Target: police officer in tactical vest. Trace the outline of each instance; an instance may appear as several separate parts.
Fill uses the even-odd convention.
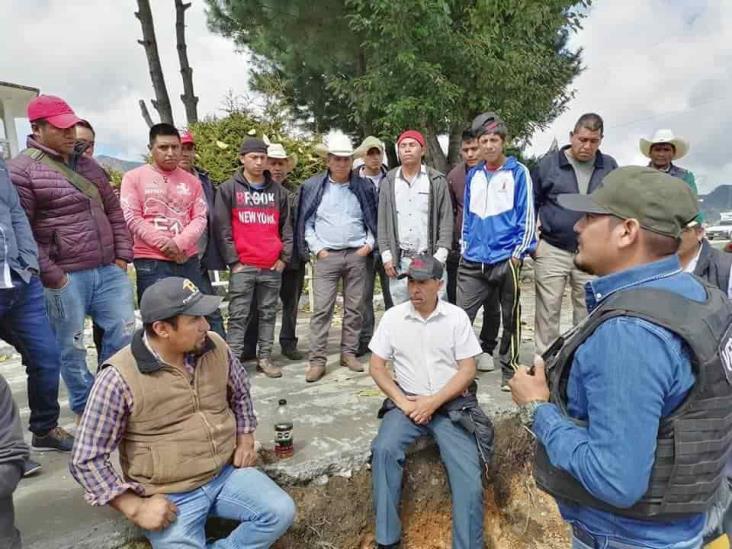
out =
[[[522,366],[510,383],[514,401],[521,406],[521,418],[538,440],[534,473],[537,484],[556,498],[561,513],[573,528],[573,548],[697,548],[701,546],[705,514],[724,478],[723,469],[732,443],[732,309],[724,293],[681,269],[676,253],[681,232],[697,214],[696,198],[683,181],[649,168],[623,167],[605,176],[603,187],[590,195],[561,195],[561,206],[585,214],[575,226],[579,243],[576,265],[598,278],[586,284],[588,318],[558,339],[530,370]]]

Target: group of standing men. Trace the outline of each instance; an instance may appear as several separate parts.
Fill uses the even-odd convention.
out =
[[[579,118],[566,147],[545,156],[532,171],[505,152],[508,127],[496,113],[481,113],[462,137],[463,162],[446,176],[425,165],[426,139],[416,130],[406,130],[396,140],[400,166],[386,171],[383,143],[370,136],[355,151],[348,137],[335,135],[318,148],[328,167],[296,188],[286,181],[294,162],[282,146],[247,137],[239,149],[240,168],[217,189],[195,162],[195,137],[164,123],[150,128],[150,163],[125,174],[118,199],[103,169],[90,159],[95,133],[62,99],[44,95],[30,103],[28,149],[0,170],[0,225],[4,242],[0,335],[19,349],[27,369],[33,447],[70,451],[74,438],[58,426],[58,372],[69,388],[71,408],[82,420],[71,469],[92,504],[110,504],[144,529],[155,547],[175,546],[195,525],[195,537],[203,536],[202,518],[213,512],[244,522],[228,539],[241,546],[268,547],[294,520],[293,501],[270,480],[253,470],[255,420],[247,378],[238,360],[248,354],[246,330],[255,325],[257,369],[272,378],[283,375],[272,354],[278,297],[283,301],[282,355],[297,360],[296,318],[306,262],[313,261],[313,302],[307,382],[318,381],[326,372],[328,334],[340,284],[344,311],[339,364],[359,373],[364,369],[358,357],[372,350],[371,374],[390,399],[372,449],[378,545],[395,548],[401,535],[398,512],[403,451],[421,433],[437,438],[453,489],[453,538],[456,547],[480,547],[482,539],[481,441],[462,428],[453,414],[480,415],[473,382],[476,369],[491,370],[497,346],[504,391],[512,389],[552,462],[582,478],[594,470],[578,463],[552,435],[567,427],[555,414],[541,376],[529,376],[518,364],[521,336],[519,275],[526,255],[534,255],[536,292],[536,349],[542,354],[557,337],[564,285],[571,282],[575,324],[587,314],[582,295],[592,277],[577,268],[590,263],[599,275],[623,266],[627,246],[637,246],[638,265],[673,253],[680,236],[680,265],[729,292],[732,262],[705,244],[693,196],[673,191],[683,206],[667,213],[672,223],[650,217],[669,184],[644,172],[625,172],[611,181],[607,176],[618,164],[598,150],[603,136],[603,120],[592,112]],[[28,462],[6,385],[0,386],[1,441],[10,441],[0,465],[11,473],[0,488],[1,538],[17,544],[9,495]],[[640,146],[651,159],[651,167],[684,180],[693,190],[693,176],[671,162],[685,151],[685,144],[666,131]],[[589,528],[604,524],[607,516],[564,506],[561,511],[575,520],[575,546],[598,542]],[[85,364],[84,317],[93,319],[100,363],[107,366],[95,380]],[[229,269],[229,321],[225,330],[209,271]],[[608,241],[617,246],[616,265],[608,265],[591,234],[599,233],[597,219],[620,219],[608,225]],[[373,297],[377,274],[389,313],[374,333]],[[126,271],[133,260],[143,328],[136,331],[132,290]],[[675,259],[632,275],[675,276]],[[124,483],[109,465],[109,454],[118,447],[123,457]],[[697,539],[699,517],[677,525],[678,534]],[[485,312],[480,344],[470,327],[480,308]],[[585,486],[596,498],[607,496],[609,480]],[[647,184],[645,203],[633,205],[628,192]],[[177,427],[166,433],[158,412],[144,403],[155,403]],[[599,303],[609,281],[588,286]],[[565,195],[584,197],[583,205],[572,207]],[[618,506],[633,502],[610,495],[604,499]],[[621,457],[636,461],[643,446]],[[580,261],[576,231],[585,239]],[[182,463],[181,440],[192,457]],[[395,378],[385,370],[387,359],[394,362]],[[617,278],[610,289],[619,292],[625,279]],[[586,494],[567,484],[581,503]],[[549,486],[550,493],[562,494],[565,486]],[[606,194],[592,193],[607,182]],[[440,303],[445,295],[458,306]],[[394,335],[410,333],[409,343]],[[186,394],[196,392],[193,408]]]

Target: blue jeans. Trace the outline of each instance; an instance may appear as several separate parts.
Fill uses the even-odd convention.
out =
[[[389,280],[389,292],[394,305],[396,305],[410,301],[407,284],[408,278],[399,279],[394,278]],[[397,269],[398,274],[407,272],[413,258],[401,257],[400,263]],[[443,286],[439,293],[439,297],[445,301],[447,298],[447,271],[445,268],[442,278]]]
[[[45,288],[46,305],[61,355],[61,375],[68,389],[71,410],[79,415],[83,412],[94,378],[87,366],[84,338],[85,317],[89,315],[104,332],[98,364],[102,363],[130,342],[135,326],[132,290],[127,274],[114,264],[67,273],[69,282],[61,289]]]
[[[401,498],[402,478],[406,449],[420,436],[431,435],[439,447],[440,455],[446,469],[452,497],[452,549],[483,549],[483,492],[478,451],[475,438],[444,415],[436,414],[427,425],[416,425],[400,409],[393,409],[384,415],[377,435],[372,444],[372,474],[373,494],[376,517],[376,541],[380,544],[393,544],[400,540],[401,530],[399,507]]]
[[[198,257],[194,256],[184,263],[180,264],[170,261],[151,259],[134,259],[137,281],[137,296],[139,301],[147,288],[160,280],[170,277],[178,277],[187,278],[197,286],[203,294],[216,295],[210,282],[204,278]],[[218,310],[207,317],[211,330],[226,338],[223,321],[220,311]]]
[[[238,469],[228,465],[216,478],[201,487],[191,491],[165,495],[178,507],[177,518],[169,527],[161,531],[144,532],[154,549],[210,548],[221,549],[249,549],[268,548],[287,531],[294,520],[296,511],[295,505],[290,496],[261,471],[251,467]],[[241,523],[228,537],[207,545],[204,527],[208,515],[237,521]]]
[[[34,434],[43,435],[58,425],[59,409],[58,399],[60,364],[59,350],[44,306],[43,288],[38,278],[34,276],[27,284],[19,277],[13,273],[13,289],[0,289],[0,337],[15,347],[20,354],[27,373],[27,389],[30,412],[30,429]]]
[[[645,549],[647,545],[637,545],[630,543],[618,541],[606,535],[591,534],[585,528],[578,524],[573,524],[572,549]],[[702,546],[702,537],[701,534],[689,540],[681,541],[670,545],[666,544],[663,545],[664,549],[700,549]]]

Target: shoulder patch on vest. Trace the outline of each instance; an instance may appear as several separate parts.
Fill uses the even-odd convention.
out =
[[[727,381],[732,386],[732,324],[727,330],[720,343],[719,349],[719,353]]]

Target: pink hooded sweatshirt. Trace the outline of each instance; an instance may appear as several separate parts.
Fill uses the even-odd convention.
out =
[[[155,259],[169,261],[171,259],[160,251],[163,245],[171,238],[182,251],[190,258],[198,253],[198,241],[207,225],[207,206],[200,182],[195,176],[179,168],[169,172],[164,171],[150,165],[145,165],[125,173],[122,181],[120,200],[126,223],[133,237],[133,252],[136,259]]]

